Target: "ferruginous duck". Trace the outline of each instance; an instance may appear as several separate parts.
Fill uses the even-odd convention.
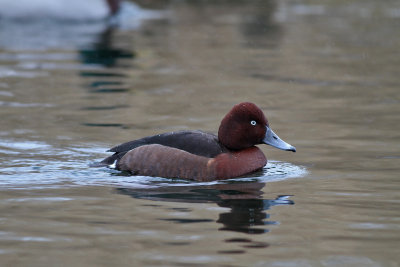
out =
[[[261,144],[267,144],[283,150],[296,152],[296,148],[280,139],[270,128],[268,121],[262,111],[254,103],[244,102],[234,106],[222,120],[217,135],[200,131],[187,131],[169,132],[132,141],[113,147],[108,152],[116,152],[95,165],[104,166],[115,164],[116,169],[123,171],[128,171],[134,175],[155,176],[169,178],[177,178],[201,181],[209,181],[227,179],[241,176],[263,168],[267,162],[265,155],[256,145]]]

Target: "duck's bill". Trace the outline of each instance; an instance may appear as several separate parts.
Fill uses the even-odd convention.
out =
[[[283,150],[296,152],[296,148],[280,139],[269,127],[266,127],[266,133],[264,139],[263,138],[263,143],[267,144],[279,149]]]

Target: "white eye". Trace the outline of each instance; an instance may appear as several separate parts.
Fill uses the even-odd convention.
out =
[[[255,126],[257,124],[256,121],[253,120],[249,123],[251,123],[251,125]]]

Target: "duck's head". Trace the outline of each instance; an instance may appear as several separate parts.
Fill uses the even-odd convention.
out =
[[[254,103],[244,102],[234,106],[222,120],[219,128],[218,135],[219,141],[228,148],[234,150],[238,150],[248,148],[258,144],[267,144],[283,150],[296,152],[296,148],[280,139],[271,129],[267,119],[261,109],[258,108]]]

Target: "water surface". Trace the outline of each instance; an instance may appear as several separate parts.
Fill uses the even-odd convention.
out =
[[[45,18],[9,16],[0,18],[0,212],[0,264],[6,266],[180,266],[398,266],[400,241],[399,190],[399,134],[400,6],[397,1],[324,1],[262,1],[194,1],[153,1],[144,8],[128,3],[119,22],[100,19],[64,18],[50,16]],[[88,168],[89,164],[106,156],[108,148],[125,141],[162,132],[186,129],[200,129],[215,133],[221,119],[235,103],[252,100],[264,110],[274,131],[284,140],[296,146],[298,153],[289,153],[260,145],[270,161],[261,171],[241,178],[211,183],[200,183],[154,177],[132,177],[108,168]]]

